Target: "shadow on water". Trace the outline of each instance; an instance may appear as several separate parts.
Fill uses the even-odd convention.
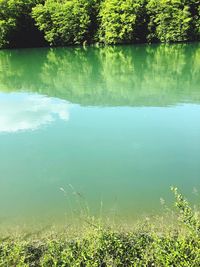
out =
[[[0,91],[12,92],[23,91],[42,94],[63,99],[86,106],[166,106],[184,102],[200,103],[199,83],[200,85],[200,44],[194,43],[195,44],[155,45],[121,46],[98,48],[70,48],[42,49],[8,50],[0,51]]]

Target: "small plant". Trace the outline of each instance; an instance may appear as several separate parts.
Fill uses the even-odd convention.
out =
[[[86,227],[82,228],[72,237],[66,234],[55,232],[43,236],[35,240],[31,238],[28,241],[23,238],[11,238],[0,241],[0,267],[9,266],[26,267],[69,267],[73,266],[82,267],[142,267],[195,267],[200,266],[200,241],[199,232],[200,226],[199,221],[189,204],[179,192],[177,188],[171,188],[175,196],[175,204],[179,210],[181,217],[181,221],[189,227],[190,231],[185,232],[178,227],[171,228],[166,226],[161,232],[155,222],[151,227],[145,224],[140,225],[138,229],[133,231],[120,230],[103,227],[97,228],[87,223]]]
[[[180,213],[180,218],[182,222],[199,235],[200,233],[200,222],[197,216],[192,209],[189,204],[187,200],[179,193],[177,188],[175,187],[171,187],[172,192],[174,193],[176,202],[175,203],[176,207],[179,209]]]

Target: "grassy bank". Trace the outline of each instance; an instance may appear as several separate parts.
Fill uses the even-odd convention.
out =
[[[198,219],[198,214],[193,211],[186,200],[178,193],[177,189],[172,189],[175,195],[178,212],[170,218],[166,216],[166,221],[152,223],[150,219],[143,222],[133,229],[122,227],[108,227],[90,220],[78,231],[71,232],[69,228],[61,232],[51,230],[47,233],[39,233],[29,236],[5,236],[1,238],[0,249],[0,266],[174,266],[195,267],[200,266],[200,223]]]

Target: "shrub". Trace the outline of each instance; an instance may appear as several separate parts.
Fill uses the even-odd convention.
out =
[[[179,210],[180,218],[183,223],[190,228],[191,231],[199,235],[200,233],[200,222],[198,218],[198,214],[195,214],[191,207],[190,206],[187,200],[179,193],[177,188],[172,187],[171,189],[174,193],[176,202],[175,203],[176,206]]]
[[[98,34],[100,42],[108,44],[123,43],[131,43],[129,42],[144,40],[146,31],[145,24],[145,1],[141,0],[105,0],[101,5],[100,13],[99,14],[100,26]]]
[[[90,14],[91,6],[91,1],[85,0],[67,0],[61,1],[47,0],[44,5],[41,4],[36,6],[33,10],[32,15],[36,22],[36,24],[40,30],[44,32],[45,38],[51,45],[63,45],[80,44],[84,42],[89,40],[89,30],[91,22]]]
[[[199,221],[189,204],[179,192],[176,188],[172,188],[176,200],[175,204],[179,210],[182,222],[187,226],[189,231],[186,232],[178,226],[174,226],[172,229],[165,226],[165,230],[160,231],[157,224],[153,226],[150,222],[141,224],[139,228],[133,231],[121,230],[113,230],[104,227],[100,224],[96,226],[87,226],[79,230],[78,235],[72,238],[65,232],[59,234],[58,232],[42,235],[39,240],[36,233],[36,241],[30,237],[26,240],[22,238],[8,238],[0,239],[0,266],[33,266],[38,267],[67,266],[101,267],[116,266],[120,267],[125,266],[137,266],[182,267],[195,267],[200,266],[200,250],[199,227]]]

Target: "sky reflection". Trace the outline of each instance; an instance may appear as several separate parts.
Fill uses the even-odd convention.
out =
[[[42,126],[54,122],[58,118],[65,121],[69,121],[69,104],[65,101],[47,97],[42,95],[22,93],[10,93],[8,94],[4,93],[0,93],[0,132],[5,132],[9,133],[28,130],[36,130]]]

